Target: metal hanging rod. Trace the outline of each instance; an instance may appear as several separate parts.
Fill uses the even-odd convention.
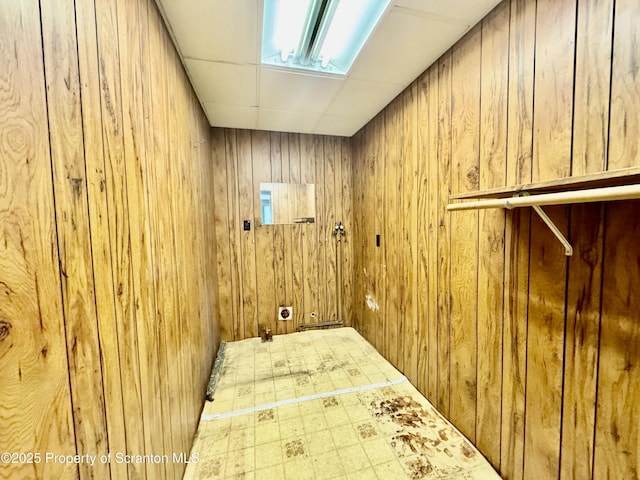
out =
[[[490,199],[467,202],[454,203],[447,206],[447,210],[453,211],[462,210],[497,208],[505,208],[509,209],[520,207],[539,205],[553,205],[607,201],[636,199],[640,198],[640,184],[630,185],[610,187],[541,194],[518,196],[507,198]]]
[[[526,192],[520,192],[509,198],[489,199],[449,204],[447,210],[452,211],[497,208],[513,209],[519,207],[532,207],[541,218],[564,247],[566,256],[570,256],[574,253],[572,246],[559,229],[540,207],[544,205],[555,205],[622,200],[640,199],[640,185],[628,185],[551,193],[530,195]]]

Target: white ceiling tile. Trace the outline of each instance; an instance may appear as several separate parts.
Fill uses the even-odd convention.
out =
[[[349,79],[335,97],[326,111],[327,114],[333,115],[366,117],[371,118],[385,106],[403,90],[404,85],[398,84],[393,84],[377,83],[353,79]]]
[[[157,0],[183,60],[199,99],[204,106],[211,125],[235,128],[254,128],[281,131],[343,135],[350,135],[376,114],[498,3],[492,0],[394,0],[393,7],[383,18],[346,78],[286,71],[260,65],[260,49],[262,0]]]
[[[370,117],[349,116],[329,115],[325,115],[321,117],[316,126],[313,133],[326,135],[345,136],[349,137],[354,134],[372,118]]]
[[[183,57],[244,64],[256,64],[259,60],[257,46],[259,41],[258,2],[246,0],[158,0],[169,22],[171,29],[179,45],[179,49]]]
[[[235,105],[255,106],[257,102],[256,93],[256,86],[257,66],[245,66],[186,59],[185,63],[199,97],[203,103],[219,103]]]
[[[440,0],[396,0],[396,6],[433,14],[463,21],[469,26],[474,25],[498,4],[501,0],[448,0],[444,2]]]
[[[204,105],[210,125],[214,126],[232,128],[253,129],[257,128],[258,112],[258,107],[252,107],[229,105],[210,103],[205,103]]]
[[[367,80],[375,79],[380,82],[391,83],[401,83],[406,86],[425,70],[459,38],[463,35],[468,27],[435,20],[428,16],[408,14],[403,10],[395,9],[387,16],[366,45],[352,68],[351,77],[356,79]]]
[[[346,79],[342,78],[304,74],[261,68],[259,98],[261,106],[270,109],[291,111],[298,110],[308,112],[323,112],[340,88]]]
[[[320,116],[320,114],[297,111],[286,111],[264,108],[260,108],[258,119],[258,129],[265,130],[292,132],[308,133],[312,133],[315,126]]]

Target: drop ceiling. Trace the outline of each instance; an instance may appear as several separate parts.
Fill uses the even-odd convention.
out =
[[[335,76],[286,70],[261,65],[262,0],[157,0],[194,88],[211,126],[346,136],[352,136],[498,4],[500,0],[392,0],[381,20],[346,76]]]

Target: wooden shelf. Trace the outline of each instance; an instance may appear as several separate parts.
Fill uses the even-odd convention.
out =
[[[507,187],[501,187],[479,191],[467,192],[450,196],[450,200],[502,198],[512,197],[521,192],[525,192],[532,194],[551,193],[617,186],[630,185],[640,183],[640,167],[631,167],[629,168],[565,178],[554,180],[523,184]]]

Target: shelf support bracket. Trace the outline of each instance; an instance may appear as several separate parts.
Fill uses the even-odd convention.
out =
[[[539,205],[530,205],[534,210],[544,222],[564,247],[566,256],[573,256],[573,249],[571,245],[559,229],[542,209]]]

